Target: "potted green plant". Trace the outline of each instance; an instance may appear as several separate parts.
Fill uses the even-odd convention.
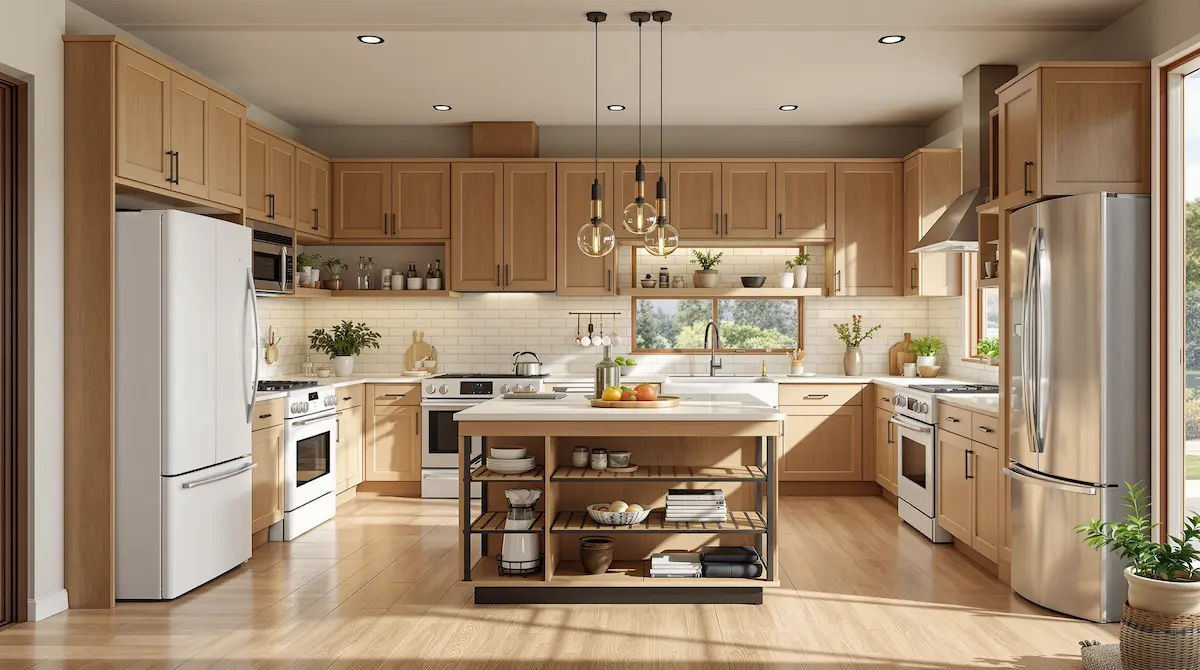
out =
[[[327,260],[323,263],[323,267],[330,276],[330,279],[324,281],[324,288],[331,290],[341,290],[342,286],[342,281],[339,274],[348,268],[339,258],[332,258]]]
[[[1124,668],[1198,668],[1195,652],[1200,630],[1200,514],[1193,513],[1185,519],[1182,536],[1175,537],[1164,534],[1165,541],[1153,542],[1152,535],[1158,524],[1152,523],[1144,484],[1127,484],[1126,506],[1130,511],[1124,522],[1092,520],[1075,528],[1090,548],[1111,551],[1129,564],[1124,570],[1129,592],[1121,626],[1121,655]]]
[[[976,350],[979,358],[987,359],[991,365],[996,365],[1000,350],[999,338],[994,337],[992,338],[983,338],[978,341]]]
[[[722,262],[723,252],[714,253],[710,250],[702,251],[694,248],[691,252],[693,256],[689,263],[699,265],[701,269],[694,272],[694,287],[699,288],[716,288],[718,284],[718,272],[714,269]]]
[[[918,354],[916,363],[918,368],[925,367],[936,366],[936,355],[945,348],[945,342],[939,337],[934,335],[930,335],[914,339],[910,345],[910,349]]]
[[[850,324],[834,324],[839,338],[845,345],[846,349],[843,361],[846,376],[860,376],[862,371],[862,354],[860,348],[862,342],[873,337],[874,333],[880,329],[882,325],[877,325],[864,331],[862,325],[862,315],[854,314]]]
[[[327,354],[333,362],[334,376],[339,377],[346,377],[353,374],[355,358],[366,347],[379,348],[380,335],[371,329],[364,323],[355,323],[345,319],[340,323],[328,331],[319,328],[314,330],[309,337],[310,348]]]
[[[314,287],[319,279],[319,269],[318,264],[322,257],[319,253],[301,252],[296,256],[296,263],[298,267],[297,274],[296,283],[301,286],[308,287]],[[312,271],[315,267],[317,270],[318,277],[312,277]]]
[[[807,283],[808,275],[808,267],[811,257],[809,253],[800,253],[793,258],[785,262],[785,267],[794,274],[793,285],[798,288],[805,288]]]

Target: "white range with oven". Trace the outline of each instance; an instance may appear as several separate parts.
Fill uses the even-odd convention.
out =
[[[427,379],[422,388],[422,465],[421,490],[423,498],[457,499],[459,492],[459,435],[454,413],[511,392],[540,392],[544,390],[543,377],[520,376],[509,374],[444,374]],[[486,438],[472,438],[471,459],[479,458],[486,447]],[[473,483],[471,497],[477,499],[480,495],[479,483]]]
[[[903,520],[937,543],[950,543],[953,537],[937,523],[937,439],[938,404],[936,394],[998,394],[998,387],[993,385],[951,384],[929,384],[896,389],[893,394],[895,416],[890,420],[895,427],[895,438],[898,448],[897,458],[898,506],[899,514]]]
[[[303,388],[290,392],[285,402],[284,455],[284,519],[270,528],[269,538],[273,541],[290,541],[333,517],[335,513],[336,447],[338,439],[337,396],[334,388],[326,386]]]

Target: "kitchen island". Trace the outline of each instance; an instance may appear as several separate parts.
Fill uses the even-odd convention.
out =
[[[678,407],[659,409],[594,409],[582,394],[557,400],[492,400],[454,414],[459,425],[461,486],[459,499],[463,582],[475,586],[476,603],[762,603],[762,587],[777,586],[777,445],[786,415],[748,394],[716,394],[687,396]],[[763,573],[759,578],[650,578],[649,558],[658,551],[694,551],[713,545],[752,545],[761,554]],[[505,529],[508,488],[542,488],[531,532],[539,534],[544,561],[538,573],[522,576],[501,574],[497,558]],[[670,488],[722,489],[729,512],[725,522],[665,521],[663,509]],[[468,443],[479,439],[485,448],[524,446],[538,466],[519,476],[488,471],[484,457],[471,458]],[[630,451],[636,473],[616,473],[571,467],[572,451],[580,447]],[[587,514],[587,505],[617,500],[654,507],[646,521],[630,526],[597,525]],[[587,574],[579,559],[579,539],[593,534],[615,538],[613,563],[604,574]],[[468,494],[473,484],[479,482],[482,498],[475,510]]]

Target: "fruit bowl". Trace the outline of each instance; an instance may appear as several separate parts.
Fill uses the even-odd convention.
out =
[[[607,503],[587,505],[587,510],[592,520],[601,525],[618,526],[625,526],[644,522],[653,508],[648,507],[636,512],[622,512],[600,511],[600,508],[607,508]]]
[[[635,364],[633,365],[619,365],[620,371],[622,377],[633,374],[635,372],[637,365]]]

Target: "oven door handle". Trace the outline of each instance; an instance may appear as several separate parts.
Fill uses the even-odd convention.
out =
[[[430,402],[426,402],[421,405],[423,412],[436,411],[450,411],[455,412],[471,408],[481,403],[478,402],[438,402],[434,403]]]
[[[919,433],[932,433],[933,430],[931,426],[924,425],[914,421],[908,420],[901,417],[894,417],[889,420],[889,422],[898,426],[901,428]]]
[[[327,421],[332,421],[336,422],[337,416],[337,412],[333,412],[333,413],[326,415],[298,421],[293,421],[290,425],[294,427],[298,427],[311,425]]]

